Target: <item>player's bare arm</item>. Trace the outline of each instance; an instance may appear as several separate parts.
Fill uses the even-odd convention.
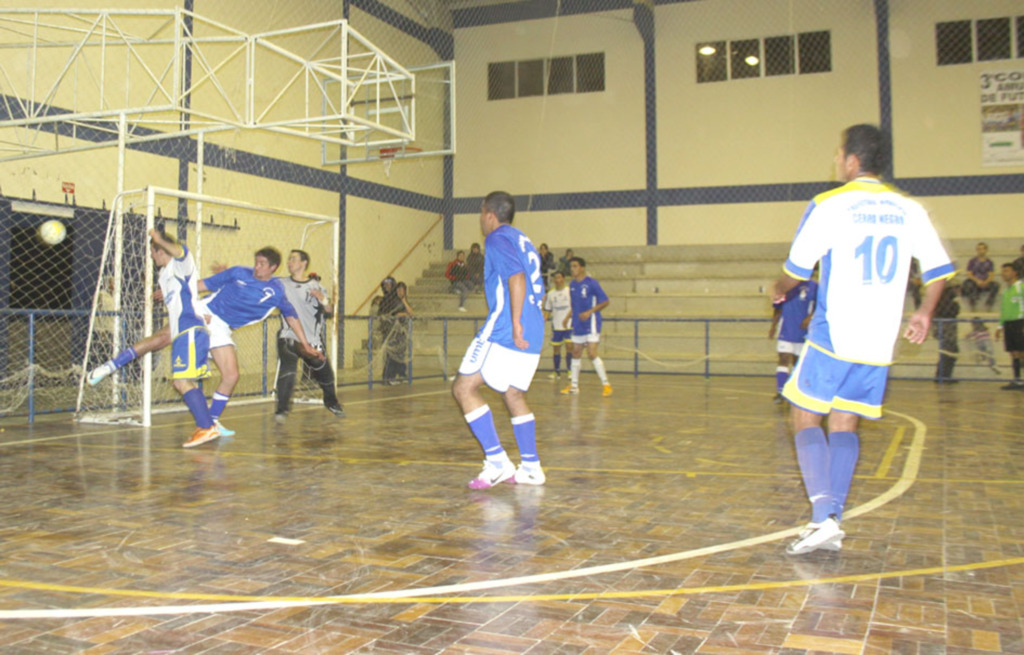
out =
[[[179,244],[169,242],[163,239],[160,231],[154,228],[149,231],[149,233],[154,245],[155,245],[175,258],[181,258],[184,254],[184,248]]]
[[[601,303],[591,308],[580,313],[580,319],[585,321],[589,319],[594,313],[601,311],[607,307],[610,303],[610,300]]]
[[[933,313],[947,281],[940,279],[926,286],[922,299],[921,305],[914,313],[908,321],[908,326],[904,334],[905,338],[912,343],[917,344],[923,343],[927,337]]]
[[[298,338],[300,351],[306,356],[321,361],[325,359],[325,355],[318,350],[312,347],[308,342],[300,321],[296,317],[284,316],[285,320]]]
[[[526,278],[524,273],[518,273],[508,278],[508,283],[511,313],[512,317],[513,340],[517,348],[525,350],[529,347],[529,343],[523,339],[523,330],[521,321],[522,309],[526,294]]]

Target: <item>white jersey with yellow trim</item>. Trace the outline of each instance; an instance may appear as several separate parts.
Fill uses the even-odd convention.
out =
[[[841,359],[879,365],[890,365],[901,322],[911,260],[914,256],[921,262],[923,284],[954,276],[955,270],[925,210],[918,202],[876,179],[861,177],[834,190],[818,195],[810,204],[797,231],[784,269],[787,274],[798,279],[808,279],[819,260],[821,267],[816,309],[809,328],[808,341]]]
[[[169,326],[172,338],[192,328],[205,327],[204,313],[197,289],[198,276],[193,257],[186,246],[182,244],[183,255],[179,258],[172,258],[170,262],[159,271],[158,283],[163,295],[163,301],[167,309]]]

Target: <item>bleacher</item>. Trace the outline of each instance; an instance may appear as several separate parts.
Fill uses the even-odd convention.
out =
[[[776,359],[774,341],[766,337],[772,312],[768,289],[779,274],[788,251],[788,244],[768,244],[668,246],[619,246],[576,249],[576,254],[587,260],[587,273],[599,281],[610,298],[601,349],[610,371],[656,373],[772,375]],[[442,351],[447,347],[448,367],[454,372],[465,347],[487,310],[483,294],[471,294],[467,301],[467,313],[458,313],[458,295],[451,293],[443,271],[455,252],[445,252],[442,259],[432,263],[410,287],[409,298],[418,315],[414,331],[414,368],[422,360],[417,376],[430,369],[438,369]],[[931,377],[938,356],[937,341],[931,339],[919,348],[900,341],[892,374],[898,377]],[[970,326],[960,323],[961,357],[956,373],[958,377],[994,378],[988,368],[976,363],[969,344],[963,340]],[[1019,244],[1006,239],[987,240],[996,267],[1017,257]],[[960,240],[946,243],[959,269],[973,256],[976,241]],[[993,334],[999,317],[993,312],[972,312],[963,304],[960,319],[983,317]],[[1008,364],[1000,343],[994,344],[999,363]],[[550,367],[547,344],[540,368]],[[905,313],[913,312],[913,304],[908,297]],[[562,253],[566,248],[557,246],[551,252]]]

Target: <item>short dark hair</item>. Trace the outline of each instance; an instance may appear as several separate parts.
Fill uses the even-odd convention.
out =
[[[868,124],[858,124],[845,129],[843,140],[843,150],[846,156],[855,155],[859,159],[861,172],[881,175],[887,169],[889,162],[889,141],[887,135],[876,126]]]
[[[1009,263],[1006,263],[1002,264],[1002,268],[1009,268],[1013,269],[1016,273],[1017,269],[1016,266],[1012,263],[1007,262]]]
[[[293,253],[298,254],[300,260],[304,262],[308,266],[310,262],[310,258],[309,253],[305,251],[300,249],[293,249],[289,252]]]
[[[581,257],[580,257],[575,256],[569,259],[570,264],[575,261],[580,265],[578,266],[585,268],[586,264],[585,260]]]
[[[476,250],[480,250],[480,244],[478,243],[473,243],[471,246],[471,251]]]
[[[458,250],[456,253],[456,257],[461,254],[465,254],[465,251],[463,250]]]
[[[978,246],[985,246],[987,250],[988,247],[988,244],[985,242],[981,241],[976,244],[976,248]]]
[[[273,268],[278,268],[281,262],[281,253],[275,248],[271,246],[266,246],[256,251],[254,257],[264,257]]]
[[[506,192],[500,191],[495,191],[488,194],[484,199],[483,206],[486,212],[495,214],[500,223],[512,224],[515,213],[515,205],[513,197]]]

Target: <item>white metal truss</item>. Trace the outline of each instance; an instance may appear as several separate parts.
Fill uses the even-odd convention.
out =
[[[120,116],[126,117],[126,145],[232,129],[260,129],[303,137],[335,146],[377,147],[384,144],[405,143],[415,140],[415,76],[342,20],[250,35],[180,8],[173,10],[92,10],[0,9],[0,162],[118,145]]]

